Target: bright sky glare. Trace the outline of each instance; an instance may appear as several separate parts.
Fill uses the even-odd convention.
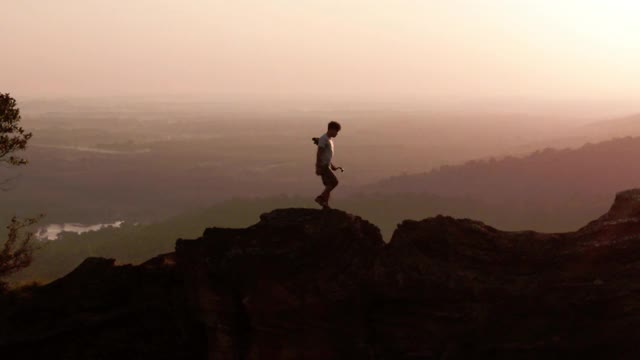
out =
[[[640,85],[640,2],[631,0],[394,0],[225,0],[136,0],[118,1],[96,0],[23,0],[5,2],[0,17],[0,31],[3,35],[3,50],[0,59],[0,91],[29,96],[164,94],[228,94],[240,96],[364,96],[396,98],[428,96],[554,98],[639,99]]]

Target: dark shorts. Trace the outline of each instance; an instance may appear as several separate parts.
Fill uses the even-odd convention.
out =
[[[336,187],[338,184],[338,180],[333,171],[328,167],[329,166],[324,167],[325,166],[318,168],[316,172],[318,176],[321,176],[323,185],[328,186]]]

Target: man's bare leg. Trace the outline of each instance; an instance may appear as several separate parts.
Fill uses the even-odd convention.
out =
[[[330,169],[326,169],[327,173],[322,173],[322,177],[323,183],[325,187],[324,191],[317,197],[315,201],[319,204],[325,209],[331,208],[329,206],[330,192],[336,188],[338,184],[338,180]]]

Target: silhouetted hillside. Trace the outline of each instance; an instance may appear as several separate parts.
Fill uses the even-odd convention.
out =
[[[27,288],[0,296],[0,353],[9,358],[48,358],[81,359],[124,358],[147,359],[296,359],[466,359],[475,358],[514,359],[637,358],[640,320],[640,294],[638,290],[640,247],[640,189],[619,193],[609,212],[575,232],[555,234],[501,231],[477,221],[440,216],[419,221],[403,221],[387,245],[376,226],[360,218],[338,210],[282,209],[263,214],[257,224],[242,229],[208,228],[198,240],[177,240],[175,253],[160,255],[138,266],[114,266],[113,260],[90,258],[66,276],[46,286]]]
[[[608,120],[600,121],[586,125],[583,129],[588,135],[598,135],[601,137],[612,137],[635,136],[640,135],[640,114],[636,114],[632,115]]]
[[[522,158],[511,157],[498,160],[468,162],[464,165],[444,167],[428,173],[395,177],[374,185],[358,189],[361,194],[342,195],[339,190],[334,203],[337,208],[361,215],[379,226],[385,239],[390,238],[398,223],[405,219],[420,219],[441,214],[458,217],[474,218],[507,230],[532,229],[545,232],[573,231],[608,208],[611,193],[620,188],[633,187],[640,183],[640,167],[635,165],[640,154],[640,138],[622,138],[569,150],[543,150]],[[204,226],[242,227],[251,225],[260,214],[273,208],[314,206],[312,198],[283,196],[257,199],[236,199],[201,210],[193,211],[150,225],[125,225],[119,229],[110,228],[79,235],[66,232],[60,240],[49,243],[35,254],[35,261],[31,267],[16,275],[12,280],[25,281],[34,280],[49,281],[66,273],[86,257],[95,256],[114,258],[121,263],[140,263],[155,254],[171,251],[175,238],[196,236]]]
[[[116,259],[117,263],[128,263],[139,264],[156,254],[172,251],[176,237],[194,237],[201,233],[201,229],[208,226],[245,227],[255,223],[261,214],[275,208],[315,207],[311,198],[281,196],[277,197],[256,199],[236,199],[205,209],[189,212],[157,223],[136,225],[125,223],[119,228],[107,228],[80,234],[63,232],[58,240],[48,242],[34,254],[34,261],[30,267],[10,277],[13,282],[48,282],[66,274],[86,257],[104,257]],[[446,197],[427,194],[394,193],[388,194],[361,194],[335,199],[335,206],[351,213],[356,213],[379,226],[384,239],[388,241],[399,223],[406,219],[420,219],[441,214],[457,217],[479,219],[505,229],[533,229],[541,231],[574,231],[591,219],[605,211],[610,200],[608,195],[600,202],[574,202],[551,208],[543,206],[524,206],[520,204],[495,204],[478,201],[468,197]]]
[[[393,177],[369,187],[365,190],[385,193],[408,192],[426,192],[441,196],[465,196],[485,202],[494,203],[507,203],[516,208],[522,205],[527,206],[552,208],[566,206],[576,203],[589,203],[595,200],[603,202],[607,194],[622,188],[634,187],[640,184],[640,168],[637,164],[640,153],[640,138],[620,138],[596,144],[587,144],[580,148],[560,150],[550,149],[541,150],[522,158],[508,157],[499,160],[471,161],[459,166],[445,166],[427,173]]]
[[[119,263],[130,263],[139,264],[156,254],[172,251],[176,237],[196,237],[206,226],[237,227],[245,227],[255,223],[261,214],[275,208],[306,207],[316,207],[311,198],[281,196],[277,197],[254,199],[236,199],[204,209],[190,212],[155,223],[137,225],[126,223],[118,228],[110,227],[80,234],[68,232],[62,233],[58,240],[45,242],[44,246],[36,251],[31,266],[11,277],[12,281],[27,282],[32,281],[47,282],[62,276],[72,270],[79,262],[88,257],[101,257],[114,258]],[[455,216],[474,216],[489,220],[507,218],[506,214],[496,212],[468,199],[452,199],[433,196],[427,194],[415,195],[393,194],[389,195],[360,195],[336,200],[336,205],[347,211],[360,214],[379,225],[385,238],[389,239],[398,223],[407,218],[418,219],[442,213]],[[486,219],[489,212],[492,216]],[[522,217],[519,215],[510,219]]]

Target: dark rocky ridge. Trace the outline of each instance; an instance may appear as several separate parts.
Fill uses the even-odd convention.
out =
[[[5,359],[188,359],[203,358],[206,348],[202,323],[192,318],[186,305],[181,276],[176,272],[173,253],[159,256],[137,266],[125,265],[115,267],[113,259],[88,258],[71,273],[47,285],[0,296],[0,358]]]
[[[246,229],[207,229],[199,240],[178,240],[175,253],[158,256],[139,266],[114,266],[113,260],[89,258],[72,273],[48,285],[0,297],[0,353],[11,357],[83,359],[105,358],[204,359],[454,359],[485,358],[500,359],[579,358],[636,359],[640,353],[640,281],[640,189],[619,193],[609,213],[573,233],[503,232],[476,221],[441,216],[420,221],[406,221],[399,225],[390,242],[385,245],[377,228],[361,218],[336,210],[284,209],[262,215],[260,222]]]

